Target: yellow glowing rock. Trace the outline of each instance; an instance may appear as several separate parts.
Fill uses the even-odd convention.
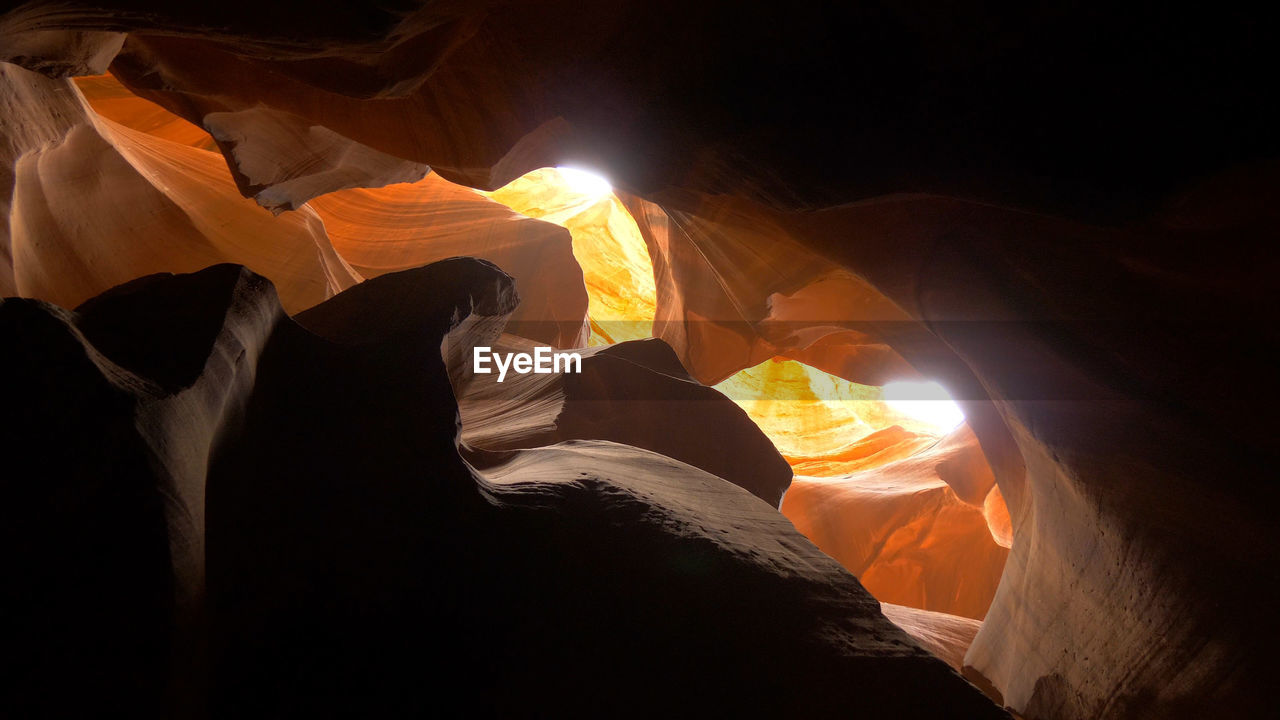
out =
[[[649,248],[657,281],[654,333],[672,345],[691,374],[705,384],[717,384],[737,372],[777,356],[789,357],[858,383],[879,384],[893,378],[911,378],[917,373],[879,333],[884,331],[921,337],[907,315],[862,279],[801,245],[784,227],[739,201],[718,196],[702,205],[695,196],[676,193],[661,204],[626,194],[622,196]],[[674,205],[700,205],[706,212],[689,213]]]
[[[588,298],[568,232],[553,224],[534,220],[516,213],[469,188],[454,185],[432,173],[420,181],[373,188],[346,189],[316,198],[307,203],[322,219],[333,244],[342,257],[366,278],[414,267],[456,256],[472,256],[491,261],[514,278],[521,302],[509,321],[508,332],[558,347],[579,347],[585,339]]]
[[[776,358],[739,372],[714,386],[743,407],[798,472],[816,476],[836,476],[898,459],[927,446],[946,430],[887,405],[879,387],[854,383],[793,360]],[[588,294],[593,346],[651,337],[657,299],[653,267],[645,241],[629,212],[604,185],[586,185],[571,171],[546,168],[529,173],[487,196],[520,213],[565,227],[573,237],[573,253],[582,267]],[[879,452],[886,438],[867,441],[874,433],[895,430],[891,452]],[[866,351],[866,344],[834,348],[852,353]],[[703,332],[714,332],[713,323],[704,323]],[[335,244],[345,247],[335,232]]]
[[[817,476],[838,476],[903,456],[932,443],[940,430],[931,424],[896,410],[885,402],[880,388],[851,382],[792,360],[776,358],[739,372],[714,386],[739,404],[772,440],[798,473]],[[894,441],[908,443],[890,454],[881,456],[878,462],[867,462],[876,452],[863,442],[869,435],[895,427],[903,434]]]
[[[632,217],[616,196],[600,185],[587,185],[557,168],[545,168],[528,173],[494,192],[485,195],[519,213],[567,228],[573,239],[573,252],[582,268],[588,294],[592,335],[590,346],[651,338],[656,299],[653,266],[645,243]]]
[[[936,436],[909,432],[896,424],[836,448],[832,449],[817,457],[791,458],[790,462],[796,474],[818,477],[834,477],[869,469],[908,457],[933,444],[937,440]]]

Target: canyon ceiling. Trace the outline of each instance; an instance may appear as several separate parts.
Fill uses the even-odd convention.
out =
[[[0,497],[1,716],[131,715],[148,717],[762,715],[1055,719],[1261,717],[1271,708],[1280,597],[1275,300],[1280,214],[1280,60],[1265,17],[1224,9],[984,3],[490,2],[274,3],[36,0],[0,12],[0,368],[6,400]],[[966,423],[934,433],[893,413],[878,386],[919,377],[940,380],[965,411]],[[467,360],[479,344],[513,352],[542,344],[582,353],[581,375],[474,375]],[[822,386],[873,409],[850,419],[758,407],[756,391],[823,404]],[[608,177],[613,190],[577,191],[556,167],[588,168]]]

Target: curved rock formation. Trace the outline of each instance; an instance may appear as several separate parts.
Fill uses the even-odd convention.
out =
[[[415,183],[372,189],[345,190],[314,199],[309,205],[321,219],[335,250],[362,276],[371,277],[457,256],[474,256],[493,262],[515,278],[522,303],[509,319],[510,332],[557,347],[576,347],[586,344],[588,297],[568,231],[551,224],[516,214],[472,190],[454,185],[433,174]]]
[[[573,178],[583,171],[542,168],[531,172],[486,195],[523,215],[555,223],[567,229],[573,238],[573,253],[582,270],[590,302],[591,344],[597,345],[652,338],[655,297],[653,265],[636,224],[620,200],[602,187],[576,187]]]
[[[426,165],[404,161],[371,149],[299,117],[257,106],[234,113],[210,113],[198,126],[128,91],[111,75],[77,78],[76,84],[97,113],[116,122],[151,135],[225,154],[239,192],[275,213],[297,209],[313,197],[352,187],[371,188],[422,179],[430,170]]]
[[[914,198],[861,205],[804,219],[828,230],[824,247],[863,268],[871,280],[932,321],[933,331],[962,356],[998,404],[1027,468],[1023,476],[997,458],[992,464],[1013,518],[1013,549],[1002,586],[966,660],[999,687],[1007,702],[1034,717],[1124,716],[1149,706],[1180,716],[1249,706],[1252,694],[1239,672],[1255,672],[1263,666],[1240,639],[1238,624],[1213,610],[1204,583],[1232,585],[1235,571],[1188,560],[1209,548],[1172,541],[1172,527],[1200,536],[1206,503],[1235,520],[1229,532],[1266,533],[1266,522],[1239,503],[1248,486],[1207,499],[1196,482],[1215,443],[1181,411],[1151,403],[1149,393],[1165,379],[1132,375],[1137,356],[1156,366],[1150,347],[1154,342],[1170,352],[1189,340],[1162,323],[1135,335],[1132,317],[1176,317],[1175,327],[1207,312],[1169,294],[1163,274],[1134,274],[1110,247],[1137,248],[1120,233],[936,198]],[[1165,508],[1158,516],[1136,516],[1130,499],[1142,496],[1143,488]],[[835,242],[841,228],[860,227],[869,239],[857,248]],[[1225,658],[1193,638],[1215,637],[1233,649]],[[1158,631],[1162,651],[1152,654],[1138,637]],[[967,279],[997,273],[1003,282],[978,289]],[[1105,359],[1086,349],[1104,338],[1110,350]],[[1177,604],[1162,606],[1149,593],[1156,586]],[[1108,658],[1105,668],[1077,661],[1085,655]],[[1257,457],[1246,450],[1234,460],[1247,467]],[[944,238],[966,237],[968,242],[939,243]],[[1118,593],[1117,575],[1130,594]],[[1210,545],[1233,542],[1220,535]]]
[[[905,631],[924,648],[959,671],[963,668],[963,659],[968,648],[981,625],[980,621],[947,614],[890,604],[881,602],[881,609],[886,618]]]
[[[361,279],[461,255],[478,256],[496,263],[515,276],[524,302],[511,319],[511,331],[564,348],[584,344],[587,298],[567,233],[551,225],[513,214],[471,190],[451,184],[434,175],[422,178],[424,167],[404,177],[417,182],[377,187],[394,178],[377,179],[367,174],[355,179],[362,169],[358,150],[354,158],[346,153],[338,167],[327,170],[305,163],[317,173],[272,186],[263,193],[285,193],[304,185],[315,190],[337,175],[349,178],[351,183],[325,184],[325,195],[300,208],[302,216],[323,222],[316,230],[351,269],[341,268],[337,273]],[[200,128],[127,91],[111,75],[76,79],[92,110],[139,133],[204,149],[216,149],[226,138],[216,140]],[[248,263],[284,284],[293,268],[255,258],[251,253],[257,243],[246,243],[244,248],[228,249],[228,259]],[[228,191],[226,174],[217,172],[188,173],[193,180]],[[286,141],[270,145],[293,159],[306,154]],[[156,269],[179,270],[186,266],[182,262],[155,257]],[[246,191],[245,178],[235,176],[242,193],[264,204],[264,195]],[[273,223],[250,211],[246,216],[260,225]],[[240,162],[230,164],[234,172],[251,172]],[[201,199],[179,196],[177,201],[190,204]],[[286,204],[294,210],[303,198],[298,197]],[[209,127],[217,134],[222,126],[214,124]],[[340,190],[354,183],[360,189]],[[291,310],[300,309],[289,297]]]
[[[203,118],[203,123],[229,161],[229,166],[241,193],[277,214],[285,210],[295,210],[314,197],[341,189],[376,187],[422,179],[430,170],[425,164],[408,162],[364,146],[324,127],[310,124],[304,119],[268,109],[254,107],[236,112],[210,113]]]
[[[103,73],[122,47],[126,37],[125,33],[101,31],[40,30],[19,11],[0,19],[0,40],[4,41],[0,57],[0,62],[10,63],[49,77],[58,78]]]
[[[15,712],[132,706],[135,714],[186,714],[407,713],[430,710],[490,716],[545,711],[574,717],[608,707],[625,717],[665,710],[828,714],[856,705],[899,717],[1000,717],[1004,714],[890,623],[852,577],[795,532],[777,512],[728,482],[663,455],[605,441],[577,441],[529,450],[475,454],[473,468],[458,454],[458,417],[440,344],[475,343],[496,335],[517,302],[513,280],[482,260],[456,259],[363,282],[290,321],[263,278],[226,265],[193,275],[147,278],[100,296],[73,314],[32,300],[7,300],[0,308],[6,334],[21,333],[23,352],[4,356],[35,421],[0,435],[6,454],[45,462],[39,484],[27,473],[6,476],[4,508],[30,511],[4,526],[6,554],[25,547],[13,587],[41,589],[41,596],[4,594],[4,623],[16,622],[5,657],[36,658],[2,702]],[[187,675],[168,677],[170,656],[191,659]],[[207,583],[199,580],[200,547],[207,558]],[[101,429],[116,428],[115,442],[101,443]],[[71,443],[84,452],[44,454]],[[67,491],[91,504],[58,501]]]
[[[58,141],[83,119],[83,112],[76,96],[65,83],[52,81],[8,63],[0,63],[0,103],[4,110],[0,115],[0,221],[0,294],[6,297],[18,294],[14,279],[13,258],[10,229],[12,212],[11,201],[15,189],[16,165],[22,156]]]
[[[867,457],[874,459],[871,468],[839,477],[796,477],[781,509],[798,530],[852,572],[875,597],[884,602],[980,620],[984,618],[1001,579],[1008,551],[998,543],[984,516],[983,503],[994,482],[971,432],[963,428],[921,450],[914,436],[901,432],[894,445],[876,452],[873,443],[867,443]]]
[[[218,266],[187,277],[146,277],[93,299],[73,313],[36,300],[0,300],[0,330],[12,351],[2,354],[6,396],[13,408],[0,439],[11,463],[0,484],[4,496],[0,551],[11,574],[0,599],[5,635],[3,713],[14,716],[48,716],[111,712],[151,717],[203,714],[207,667],[205,656],[205,493],[209,459],[220,435],[247,405],[254,386],[255,367],[274,329],[284,316],[271,284],[239,267]]]
[[[791,481],[792,469],[742,410],[717,391],[698,384],[689,377],[669,347],[659,339],[652,339],[579,350],[582,372],[520,375],[511,373],[500,383],[496,374],[472,374],[469,356],[454,371],[464,444],[480,450],[497,451],[547,446],[569,440],[607,440],[649,450],[692,466],[744,488],[776,508]],[[505,334],[492,345],[494,353],[533,352],[534,343]]]
[[[310,210],[273,218],[237,194],[219,155],[131,130],[97,116],[85,106],[70,81],[55,81],[9,66],[0,91],[15,100],[36,93],[60,99],[61,106],[29,105],[41,113],[12,118],[16,127],[11,202],[8,219],[8,252],[12,269],[9,282],[16,294],[71,306],[113,286],[150,273],[192,271],[231,259],[267,274],[278,286],[285,308],[294,313],[319,302],[359,279],[331,248],[320,219]]]
[[[143,99],[132,93],[110,74],[74,77],[75,85],[95,113],[118,124],[159,138],[209,151],[218,152],[218,145],[212,136],[205,130],[151,102]]]
[[[909,324],[909,317],[858,278],[790,240],[786,232],[742,203],[721,202],[706,216],[679,212],[639,198],[627,197],[627,202],[653,257],[658,299],[653,334],[669,342],[695,377],[707,384],[716,384],[736,372],[778,355],[791,356],[856,383],[880,384],[893,377],[914,377],[915,371],[875,333],[874,327]],[[804,352],[810,345],[829,338],[841,346],[837,353]]]
[[[774,358],[754,367],[739,372],[714,386],[743,407],[799,473],[821,476],[837,476],[868,465],[868,455],[878,452],[871,446],[887,441],[898,444],[895,454],[905,456],[931,443],[938,429],[931,424],[906,415],[885,403],[881,388],[851,383],[795,361]],[[901,442],[912,438],[919,439],[917,443]],[[886,432],[888,437],[875,437]]]
[[[511,79],[505,91],[521,95],[519,105],[498,94],[494,106],[458,105],[448,99],[467,95],[479,83],[499,79],[485,68],[505,49],[474,35],[447,55],[450,61],[435,66],[428,78],[404,78],[417,87],[372,100],[334,88],[329,76],[298,78],[293,75],[302,65],[288,60],[278,64],[227,51],[227,46],[186,38],[134,35],[126,43],[127,47],[113,64],[112,72],[136,92],[204,127],[207,117],[243,118],[245,112],[260,108],[269,122],[245,124],[246,129],[263,136],[261,140],[244,135],[255,147],[270,148],[269,135],[287,133],[286,126],[299,127],[298,117],[387,155],[430,166],[452,181],[464,180],[493,189],[534,168],[555,163],[520,156],[521,169],[491,170],[523,136],[555,117],[522,105],[535,104],[539,89],[530,78]],[[496,135],[484,139],[484,149],[456,141],[472,127],[486,127]],[[286,156],[277,156],[275,180],[293,180],[295,171]],[[205,64],[217,63],[226,71],[215,76],[204,73]],[[466,29],[456,26],[442,30],[447,33]],[[471,62],[455,62],[467,55]],[[437,119],[441,109],[449,115]]]

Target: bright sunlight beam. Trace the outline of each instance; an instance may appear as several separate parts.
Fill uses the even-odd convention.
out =
[[[585,195],[600,196],[608,194],[613,190],[609,181],[596,173],[585,170],[569,167],[555,167],[567,183],[572,191]]]
[[[899,381],[887,383],[883,387],[883,397],[885,402],[896,410],[920,421],[934,425],[942,432],[947,432],[953,429],[965,419],[964,413],[940,384],[933,381]]]

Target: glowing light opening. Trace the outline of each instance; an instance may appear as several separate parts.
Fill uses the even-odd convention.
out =
[[[940,384],[934,381],[897,381],[888,383],[883,386],[883,399],[892,408],[919,421],[933,425],[943,432],[948,432],[965,420],[965,414]]]
[[[572,191],[580,194],[594,196],[603,196],[612,192],[612,187],[609,181],[602,176],[590,171],[569,167],[556,167],[556,171],[561,175]]]

